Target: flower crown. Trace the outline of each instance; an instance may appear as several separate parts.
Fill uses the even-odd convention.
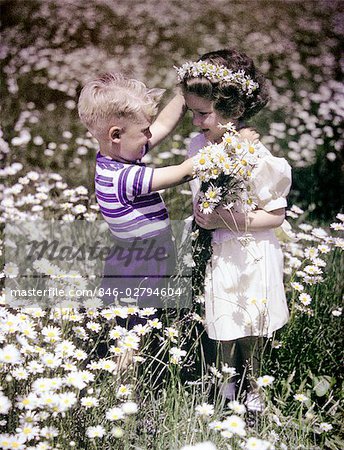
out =
[[[212,82],[227,81],[237,85],[249,97],[259,86],[259,84],[253,81],[249,76],[245,74],[244,70],[241,70],[234,72],[222,65],[215,65],[202,61],[197,62],[187,62],[180,67],[173,67],[176,69],[178,77],[178,81],[182,81],[185,76],[195,77],[202,76]]]

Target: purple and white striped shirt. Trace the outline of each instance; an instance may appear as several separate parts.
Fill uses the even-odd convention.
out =
[[[115,161],[98,153],[96,160],[95,185],[95,191],[100,210],[112,233],[116,238],[128,240],[132,240],[136,238],[147,238],[155,236],[169,229],[169,222],[168,213],[164,203],[159,193],[151,191],[152,178],[154,169],[146,167],[143,163],[131,164],[127,164]]]

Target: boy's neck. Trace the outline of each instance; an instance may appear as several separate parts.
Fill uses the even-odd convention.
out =
[[[102,156],[113,160],[119,162],[126,164],[136,164],[139,162],[137,161],[133,161],[127,160],[113,153],[112,149],[104,148],[104,146],[100,145],[99,151],[101,155]]]

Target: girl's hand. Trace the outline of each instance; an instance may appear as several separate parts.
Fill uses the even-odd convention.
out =
[[[243,140],[247,140],[254,143],[258,143],[260,136],[255,129],[251,128],[243,128],[239,130],[239,134],[240,136]]]
[[[196,204],[194,206],[194,216],[197,224],[201,227],[208,230],[211,230],[224,227],[224,224],[218,211],[217,210],[218,208],[213,211],[212,213],[208,214],[204,214],[200,211],[199,206],[200,205]]]

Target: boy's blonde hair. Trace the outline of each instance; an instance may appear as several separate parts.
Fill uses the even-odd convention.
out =
[[[136,121],[140,113],[152,118],[156,115],[159,102],[164,92],[162,89],[148,89],[145,84],[137,80],[127,78],[119,73],[105,73],[98,78],[87,83],[81,91],[78,103],[78,108],[79,116],[81,120],[92,134],[96,136],[105,131],[104,127],[108,126],[110,122],[114,117],[121,118],[127,118],[131,120]]]

